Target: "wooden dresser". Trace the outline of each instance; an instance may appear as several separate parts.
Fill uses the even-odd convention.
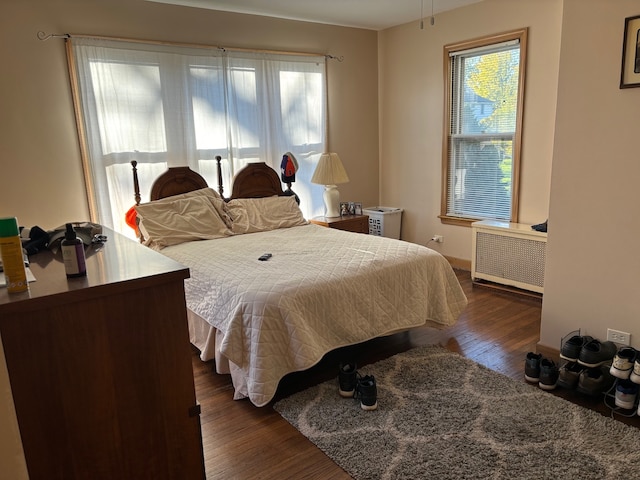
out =
[[[31,257],[31,268],[37,280],[31,283],[29,292],[9,295],[5,288],[0,288],[0,330],[23,448],[30,480],[77,479],[205,479],[199,411],[195,396],[183,282],[190,275],[187,268],[121,235],[106,230],[108,240],[102,248],[87,249],[87,277],[67,279],[60,253],[41,252]]]
[[[340,217],[315,217],[310,220],[311,223],[331,228],[349,231],[352,232],[369,234],[369,217],[366,215],[345,215]]]

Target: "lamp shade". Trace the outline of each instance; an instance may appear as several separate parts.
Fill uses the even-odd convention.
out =
[[[323,153],[320,157],[318,164],[310,181],[315,184],[328,185],[335,185],[341,183],[346,183],[350,181],[340,158],[337,153]]]

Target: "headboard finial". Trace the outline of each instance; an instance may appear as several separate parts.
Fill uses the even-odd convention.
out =
[[[131,163],[133,172],[134,190],[134,194],[135,204],[139,206],[141,199],[139,185],[137,170],[137,160],[133,160],[129,163]]]
[[[217,155],[216,154],[215,159],[217,163],[218,185],[218,192],[222,198],[224,198],[223,189],[223,182],[222,175],[221,160],[222,160],[221,156]]]

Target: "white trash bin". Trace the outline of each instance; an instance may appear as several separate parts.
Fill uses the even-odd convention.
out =
[[[403,209],[399,208],[379,206],[363,208],[363,214],[370,216],[369,217],[369,234],[374,235],[397,239],[400,239],[401,225],[401,220]]]

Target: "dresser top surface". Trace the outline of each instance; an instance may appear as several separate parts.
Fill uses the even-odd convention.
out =
[[[36,280],[35,282],[29,282],[29,288],[27,292],[9,294],[6,288],[0,288],[0,310],[11,305],[35,299],[65,294],[98,287],[114,287],[140,280],[152,281],[160,276],[170,274],[183,279],[189,277],[188,269],[179,263],[128,238],[109,229],[103,229],[108,240],[102,245],[85,247],[86,255],[87,276],[67,279],[62,258],[61,252],[43,251],[29,257],[30,268]]]

